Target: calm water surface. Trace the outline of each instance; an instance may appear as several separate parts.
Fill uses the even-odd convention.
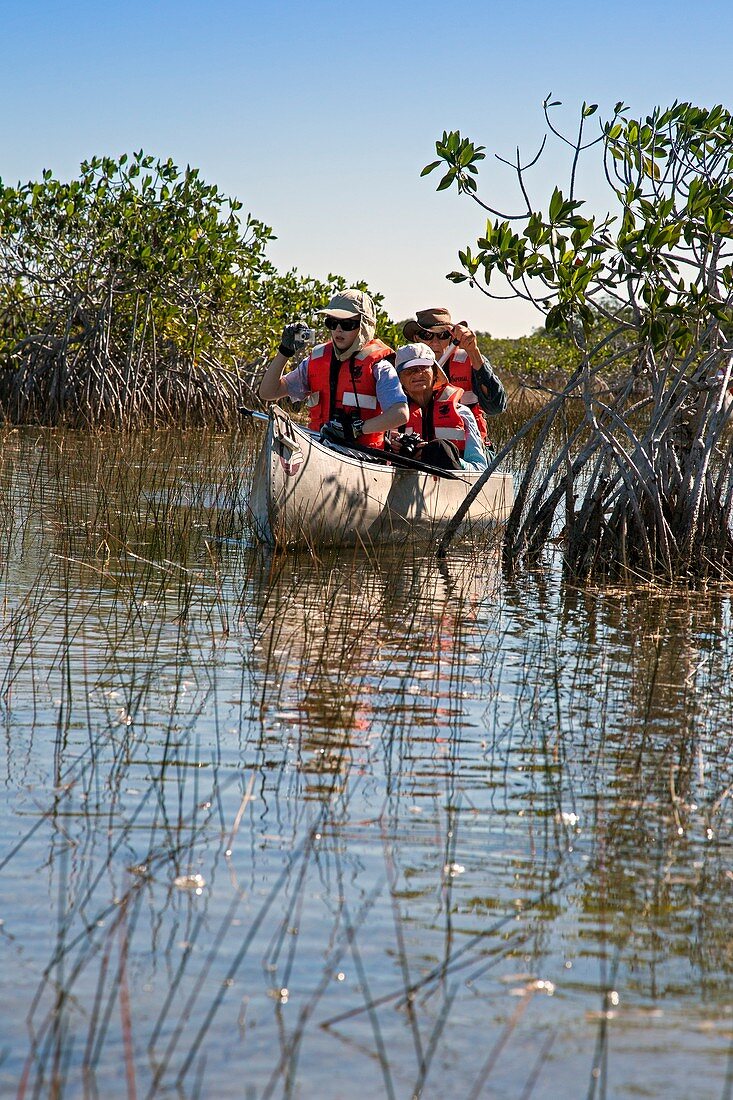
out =
[[[32,1097],[393,1097],[397,1098],[730,1097],[733,1093],[733,913],[730,594],[726,591],[567,590],[552,557],[541,571],[505,582],[491,546],[458,546],[441,569],[424,550],[270,556],[249,546],[240,492],[252,454],[249,440],[160,435],[141,440],[16,432],[4,436],[0,493],[0,651],[2,742],[0,817],[0,1095]]]

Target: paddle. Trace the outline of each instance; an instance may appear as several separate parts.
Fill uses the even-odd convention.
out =
[[[411,469],[451,480],[464,480],[462,471],[449,470],[428,465],[415,458],[390,452],[356,443],[345,443],[341,445],[328,440],[327,448],[346,453],[355,452],[377,458],[384,464],[390,464],[400,468]],[[269,415],[264,413],[241,406],[237,409],[241,414],[250,418],[262,421],[269,421]],[[301,430],[320,442],[319,433],[298,424]]]
[[[342,448],[337,444],[332,444],[329,440],[329,445],[345,451],[354,451],[379,458],[384,464],[391,464],[397,467],[425,472],[440,477],[455,480],[463,480],[462,472],[431,466],[413,457],[361,445],[357,443],[344,444]]]

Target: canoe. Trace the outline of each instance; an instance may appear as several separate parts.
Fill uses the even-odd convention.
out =
[[[264,440],[256,464],[247,507],[256,536],[261,542],[274,547],[301,546],[366,546],[403,541],[408,538],[431,539],[451,518],[481,474],[461,470],[448,477],[414,469],[399,469],[387,462],[321,441],[317,435],[297,424],[275,406],[270,408]],[[514,499],[513,476],[498,472],[492,474],[471,506],[465,523],[470,527],[485,527],[507,518]]]

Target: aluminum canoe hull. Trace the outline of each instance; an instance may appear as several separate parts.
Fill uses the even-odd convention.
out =
[[[257,539],[273,547],[374,545],[404,541],[408,538],[430,539],[450,520],[480,475],[464,471],[456,480],[361,459],[331,448],[273,407],[255,469],[247,507]],[[494,472],[472,504],[466,522],[470,526],[487,526],[506,519],[513,504],[514,491],[512,475]]]

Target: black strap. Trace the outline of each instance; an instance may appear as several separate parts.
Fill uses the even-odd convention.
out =
[[[349,371],[352,384],[352,388],[355,398],[357,414],[357,417],[362,420],[360,405],[359,407],[358,394],[354,370],[353,356],[349,358],[348,363]]]
[[[423,413],[422,419],[423,433],[423,438],[427,441],[435,440],[434,419],[434,397],[431,396],[427,407]]]

